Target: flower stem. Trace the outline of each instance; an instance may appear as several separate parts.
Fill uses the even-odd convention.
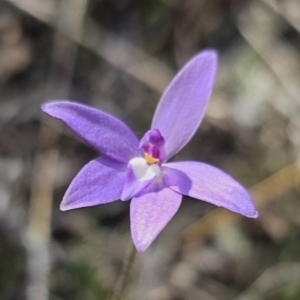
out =
[[[111,300],[119,300],[123,298],[124,298],[123,292],[124,293],[130,277],[130,274],[132,270],[136,256],[137,251],[136,250],[135,246],[132,244],[129,252],[124,262],[122,273],[116,285],[112,295]]]

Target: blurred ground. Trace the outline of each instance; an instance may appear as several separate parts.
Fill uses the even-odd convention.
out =
[[[97,156],[96,152],[77,138],[58,122],[42,115],[39,105],[48,100],[66,98],[86,103],[107,111],[124,120],[140,136],[147,130],[160,95],[176,71],[191,57],[203,48],[211,47],[219,50],[220,64],[217,81],[206,117],[200,129],[187,147],[177,155],[176,159],[201,160],[222,168],[249,188],[259,208],[260,216],[257,220],[249,220],[187,197],[176,216],[146,253],[138,256],[127,299],[160,300],[261,300],[300,300],[300,215],[298,157],[300,149],[300,3],[296,0],[277,1],[273,0],[244,1],[228,0],[153,0],[149,1],[119,0],[2,0],[0,4],[0,300],[91,300],[107,299],[121,270],[124,257],[130,241],[128,203],[121,202],[68,212],[59,212],[59,204],[69,183],[84,164]]]

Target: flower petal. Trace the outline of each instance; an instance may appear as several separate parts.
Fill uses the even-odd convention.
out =
[[[231,177],[222,171],[210,165],[198,162],[185,161],[187,162],[177,162],[165,164],[165,172],[164,180],[167,185],[175,191],[194,198],[205,201],[243,215],[249,217],[254,218],[258,216],[255,206],[251,197],[247,190]]]
[[[88,106],[73,102],[63,101],[57,101],[44,104],[41,109],[53,117],[61,119],[64,122],[77,134],[87,142],[103,153],[104,155],[121,162],[126,162],[137,153],[139,142],[137,138],[130,128],[118,119],[97,109]]]
[[[167,159],[171,157],[184,147],[194,134],[202,120],[212,91],[217,65],[217,53],[213,50],[207,50],[202,52],[191,60],[177,75],[164,93],[159,103],[154,116],[151,128],[160,130],[166,142],[165,147]]]
[[[141,252],[145,251],[162,230],[176,213],[181,203],[182,196],[165,186],[152,185],[154,188],[141,196],[133,198],[131,202],[130,207],[131,230],[133,241],[138,251]]]
[[[60,207],[62,211],[83,207],[91,206],[108,203],[120,199],[120,198],[126,175],[126,165],[112,160],[110,159],[101,157],[90,162],[81,170],[73,180],[67,190]]]
[[[149,166],[144,158],[138,157],[133,159],[128,163],[127,170],[126,178],[120,199],[123,201],[129,200],[140,193],[142,191],[148,186],[149,186],[154,179],[158,176],[160,172],[160,168],[154,164]]]

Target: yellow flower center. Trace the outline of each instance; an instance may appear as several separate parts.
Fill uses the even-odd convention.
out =
[[[158,162],[160,160],[157,158],[155,158],[151,156],[146,152],[144,153],[144,157],[147,163],[149,164],[153,164]]]

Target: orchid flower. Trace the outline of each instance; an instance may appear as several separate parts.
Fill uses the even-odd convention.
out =
[[[206,50],[196,56],[178,73],[162,96],[155,112],[151,127],[139,141],[131,129],[118,119],[100,110],[74,102],[66,101],[56,101],[47,103],[42,106],[42,110],[51,116],[60,119],[85,141],[101,152],[102,156],[88,163],[73,180],[66,192],[60,207],[62,211],[78,208],[99,205],[119,200],[126,201],[131,199],[130,210],[131,231],[134,244],[139,252],[144,252],[176,213],[182,201],[182,195],[186,195],[199,200],[205,201],[251,218],[259,216],[250,195],[242,186],[231,177],[222,171],[208,164],[192,161],[166,162],[173,156],[181,150],[193,136],[203,118],[211,94],[217,67],[217,53],[212,50]]]

